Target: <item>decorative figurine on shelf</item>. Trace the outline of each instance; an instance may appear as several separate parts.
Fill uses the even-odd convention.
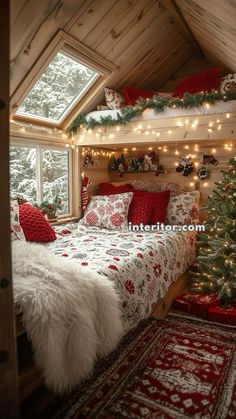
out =
[[[139,164],[137,158],[133,158],[132,160],[131,158],[131,162],[130,160],[128,166],[127,170],[128,172],[132,172],[139,171]]]
[[[164,173],[165,173],[164,168],[162,165],[158,165],[158,167],[156,171],[155,172],[155,176],[159,176],[159,174]]]
[[[186,177],[187,176],[192,173],[194,169],[194,165],[192,159],[189,157],[180,157],[180,163],[178,167],[177,165],[176,171]]]
[[[94,161],[91,154],[87,153],[86,153],[84,158],[84,162],[83,167],[86,168],[90,167],[94,165]]]
[[[159,156],[154,150],[148,153],[138,152],[136,156],[125,161],[125,157],[122,153],[119,159],[114,157],[113,158],[109,167],[110,170],[117,170],[120,177],[123,177],[125,171],[130,172],[143,172],[152,171],[160,173],[164,172],[163,166],[159,165]]]
[[[123,154],[121,154],[121,157],[117,159],[118,171],[118,173],[119,177],[123,177],[125,171],[127,171],[127,166],[125,160],[125,158]]]
[[[143,165],[144,171],[148,171],[152,170],[152,165],[153,167],[152,161],[152,157],[150,157],[150,156],[146,154],[144,157],[144,160]]]
[[[109,170],[118,170],[118,166],[117,159],[114,157],[113,156],[111,163],[109,167]]]
[[[82,187],[81,194],[82,210],[84,211],[86,209],[88,202],[89,198],[88,193],[88,188],[91,183],[91,181],[88,176],[83,176],[82,179]]]
[[[203,166],[197,171],[197,175],[200,180],[204,180],[208,178],[209,178],[210,174],[210,170],[207,167]]]
[[[207,154],[209,155],[203,154],[203,164],[208,164],[208,165],[210,164],[214,166],[218,165],[219,162],[217,161],[213,155],[214,154]]]

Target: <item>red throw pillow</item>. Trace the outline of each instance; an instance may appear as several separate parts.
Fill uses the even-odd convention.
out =
[[[100,195],[110,195],[124,193],[131,192],[135,189],[130,185],[129,184],[119,185],[117,186],[110,183],[100,183],[98,187],[98,191],[97,194]]]
[[[19,207],[19,218],[20,224],[24,232],[27,241],[38,242],[50,242],[56,239],[56,235],[53,229],[43,215],[38,209],[34,207],[29,204],[20,204]]]
[[[194,74],[191,76],[185,79],[175,87],[174,97],[183,97],[184,93],[188,92],[188,93],[192,94],[197,93],[202,91],[207,92],[218,89],[220,83],[221,71],[219,68],[212,68]]]
[[[129,209],[128,217],[128,221],[135,225],[138,225],[142,223],[145,225],[149,224],[152,212],[152,204],[149,199],[141,196],[134,196],[131,202]]]
[[[138,99],[143,98],[143,99],[152,98],[153,96],[158,94],[158,92],[151,91],[147,91],[142,89],[135,88],[135,87],[126,86],[125,85],[123,95],[124,93],[125,103],[127,105],[134,105]]]
[[[153,192],[137,191],[133,191],[134,197],[141,197],[147,199],[148,199],[152,206],[152,211],[151,216],[149,222],[150,225],[155,224],[158,222],[163,223],[165,223],[166,219],[166,213],[170,195],[170,191],[168,190],[164,190],[166,191],[158,192]]]

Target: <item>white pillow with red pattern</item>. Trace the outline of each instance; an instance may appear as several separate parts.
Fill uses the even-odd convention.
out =
[[[133,197],[133,192],[123,193],[123,194],[96,196],[92,197],[85,211],[84,217],[80,220],[79,224],[89,226],[93,226],[110,229],[126,230],[128,226],[128,212],[131,201]]]
[[[155,181],[155,179],[150,180],[137,180],[129,181],[129,183],[135,190],[139,190],[151,192],[158,192],[168,190],[170,190],[170,197],[176,196],[182,194],[184,191],[184,187],[181,185],[167,182],[161,183],[159,181]]]
[[[191,192],[187,192],[183,194],[176,196],[171,197],[167,209],[167,223],[171,225],[198,224],[199,222],[199,209],[200,191],[193,191]]]
[[[107,105],[109,109],[119,109],[124,106],[124,99],[122,95],[110,88],[106,87],[105,88],[104,90],[105,94],[106,104]]]

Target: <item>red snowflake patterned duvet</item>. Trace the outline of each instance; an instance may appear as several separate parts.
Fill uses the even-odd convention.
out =
[[[188,268],[195,258],[195,233],[185,232],[152,232],[137,233],[127,231],[121,232],[84,226],[73,224],[73,230],[64,227],[56,230],[62,232],[63,236],[59,235],[57,240],[46,245],[49,250],[56,255],[76,261],[86,270],[86,266],[114,281],[121,298],[121,307],[126,331],[135,326],[140,320],[149,316],[155,308],[155,303],[164,296],[171,285]]]

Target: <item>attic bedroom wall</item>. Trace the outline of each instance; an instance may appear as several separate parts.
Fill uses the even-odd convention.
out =
[[[199,58],[193,57],[186,63],[172,76],[169,79],[161,88],[162,91],[170,91],[170,92],[174,90],[176,85],[183,80],[189,76],[190,76],[195,73],[201,71],[210,67],[214,67],[218,65],[216,63],[214,60],[210,60],[205,57],[206,58]],[[222,71],[222,76],[226,75],[227,73],[224,66],[220,65],[220,67]]]
[[[55,33],[61,28],[114,64],[119,68],[109,82],[110,86],[119,90],[126,84],[134,85],[149,89],[157,89],[162,85],[186,62],[194,55],[194,51],[164,7],[163,8],[161,0],[42,0],[38,3],[33,0],[11,0],[11,92],[13,93]],[[94,109],[101,101],[103,93],[94,98],[86,110]]]
[[[235,72],[236,70],[236,45],[235,41],[236,33],[236,0],[176,0],[176,3],[191,29],[196,39],[209,59],[214,59],[215,63],[221,66],[225,66],[229,70]]]

